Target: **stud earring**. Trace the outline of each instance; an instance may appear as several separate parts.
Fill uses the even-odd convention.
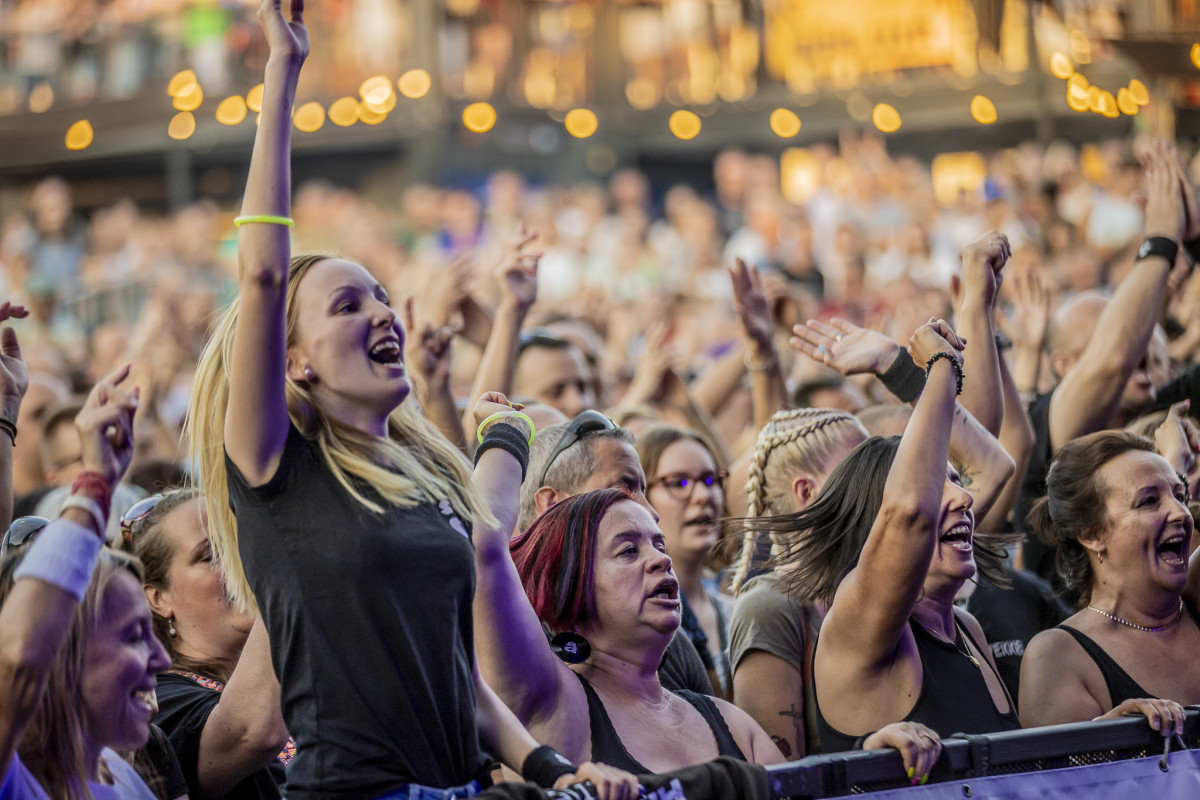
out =
[[[305,367],[305,379],[311,382],[314,379],[315,375],[311,367]]]
[[[168,621],[168,635],[172,638],[177,638],[177,632],[174,626],[174,617],[171,617]]]

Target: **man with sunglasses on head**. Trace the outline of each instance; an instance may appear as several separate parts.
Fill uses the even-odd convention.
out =
[[[658,517],[645,497],[646,480],[634,443],[633,432],[618,426],[602,413],[589,409],[581,412],[570,422],[554,425],[539,431],[531,447],[526,478],[521,488],[520,505],[516,532],[524,531],[547,509],[566,498],[589,491],[607,488],[624,489],[632,495],[635,501],[648,509],[657,521]],[[705,694],[711,693],[712,688],[699,653],[685,633],[679,631],[668,646],[658,671],[662,685],[671,690],[687,689]]]

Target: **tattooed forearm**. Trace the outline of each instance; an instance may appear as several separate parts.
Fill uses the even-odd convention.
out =
[[[805,738],[803,725],[804,721],[804,714],[802,709],[798,710],[793,702],[788,710],[780,711],[780,716],[791,718],[794,733],[797,746],[796,751],[796,757],[798,758],[803,756],[805,745]],[[790,744],[785,751],[783,746],[779,747],[786,757],[791,758],[791,749]]]

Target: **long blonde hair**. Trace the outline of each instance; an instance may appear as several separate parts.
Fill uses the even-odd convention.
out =
[[[471,487],[471,466],[464,456],[426,420],[412,401],[403,403],[389,415],[387,439],[368,435],[328,416],[314,401],[307,384],[285,377],[288,418],[301,434],[317,443],[326,467],[355,501],[378,515],[393,507],[409,508],[448,497],[456,513],[465,521],[476,520],[483,524],[497,524],[483,500]],[[198,464],[195,478],[203,494],[208,514],[208,534],[231,598],[242,610],[253,611],[256,605],[237,548],[237,524],[230,507],[224,456],[225,417],[229,399],[233,343],[240,303],[236,298],[214,329],[197,365],[185,428],[189,451]],[[299,317],[295,300],[298,284],[313,266],[333,256],[307,253],[290,259],[286,301],[286,336],[288,348],[296,344]],[[363,486],[369,486],[382,503],[364,494]]]
[[[760,431],[750,465],[745,489],[748,496],[747,516],[752,518],[794,512],[796,508],[792,488],[793,479],[797,474],[822,475],[832,466],[828,462],[838,444],[850,433],[857,432],[866,438],[867,432],[853,415],[833,409],[803,408],[777,412]],[[731,592],[739,591],[751,566],[758,538],[755,532],[746,529],[731,583]],[[772,533],[772,553],[778,552],[780,544]]]
[[[45,690],[21,739],[18,751],[21,761],[52,800],[93,800],[87,782],[91,767],[85,761],[84,699],[81,686],[87,640],[99,620],[102,597],[115,576],[127,570],[142,584],[141,563],[129,555],[105,548],[100,553],[82,601],[74,613],[66,640],[48,673]],[[5,558],[0,579],[0,602],[7,598],[12,588],[12,578],[22,556]]]

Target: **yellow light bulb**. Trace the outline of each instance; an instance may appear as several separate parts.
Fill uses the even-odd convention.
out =
[[[792,138],[798,134],[802,125],[800,118],[791,110],[783,108],[778,108],[770,115],[770,126],[772,131],[781,138]]]
[[[998,117],[996,108],[993,102],[988,98],[982,95],[976,95],[972,100],[970,104],[970,112],[974,120],[982,124],[990,124],[995,123]]]
[[[569,134],[577,138],[587,138],[593,135],[598,129],[598,120],[596,114],[589,109],[577,108],[570,111],[565,115],[564,124]]]
[[[881,132],[888,133],[894,132],[900,128],[902,124],[902,120],[898,111],[890,105],[885,103],[879,103],[874,108],[872,115],[872,120],[875,125]]]
[[[88,120],[84,119],[78,121],[71,125],[67,132],[65,140],[66,147],[71,150],[81,150],[86,148],[92,143],[94,136],[94,131]]]
[[[406,97],[416,99],[424,96],[430,91],[432,81],[429,73],[423,69],[412,69],[401,75],[397,83],[399,91]]]
[[[466,107],[463,111],[462,117],[464,126],[470,131],[478,133],[484,133],[492,129],[497,117],[495,109],[489,104],[485,102],[477,102]]]

